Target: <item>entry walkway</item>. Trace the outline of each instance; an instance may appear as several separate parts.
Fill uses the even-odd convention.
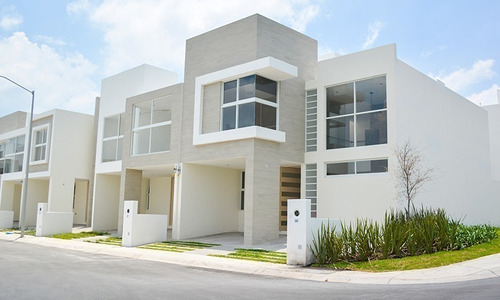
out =
[[[35,244],[50,247],[54,247],[91,253],[124,257],[195,267],[251,274],[328,282],[356,283],[367,284],[418,284],[439,283],[483,279],[495,277],[500,277],[500,254],[493,255],[452,265],[442,267],[420,270],[374,273],[351,271],[343,271],[291,266],[276,264],[223,258],[204,255],[197,250],[192,252],[177,253],[136,248],[131,248],[91,243],[80,240],[64,240],[52,238],[26,236],[20,239],[18,234],[8,234],[0,231],[0,239],[18,243]],[[222,234],[192,240],[208,242],[226,241],[226,245],[216,251],[228,251],[231,242],[238,246],[241,238],[235,234]],[[268,244],[277,246],[284,243],[282,241]]]

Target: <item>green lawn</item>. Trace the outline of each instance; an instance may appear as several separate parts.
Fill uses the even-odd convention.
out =
[[[101,232],[91,231],[89,232],[70,233],[66,233],[53,235],[51,237],[55,238],[71,240],[69,239],[78,239],[91,237],[108,235],[110,233],[105,232]]]
[[[226,255],[210,254],[210,256],[247,260],[266,262],[282,264],[286,264],[286,252],[281,252],[273,251],[258,249],[238,249],[237,247],[236,252],[232,252]]]
[[[117,246],[121,246],[122,240],[121,238],[111,237],[104,239],[100,239],[92,241],[88,241],[86,242],[94,243],[112,245]]]
[[[138,246],[138,248],[166,251],[175,252],[179,252],[192,251],[198,249],[208,248],[209,247],[220,246],[220,244],[214,244],[198,242],[184,241],[166,241],[164,242],[144,245],[142,246]]]
[[[498,237],[491,241],[469,247],[463,250],[438,252],[431,254],[394,259],[372,260],[374,261],[363,262],[345,263],[343,262],[328,266],[326,267],[341,269],[375,272],[398,271],[405,270],[422,269],[443,266],[469,260],[493,254],[500,253],[500,229],[497,229]]]

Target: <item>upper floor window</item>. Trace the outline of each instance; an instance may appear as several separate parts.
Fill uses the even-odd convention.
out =
[[[164,97],[139,103],[138,103],[133,106],[133,138],[132,151],[133,155],[136,155],[168,151],[170,150],[171,122],[171,101],[170,97]]]
[[[326,94],[327,110],[326,121],[327,149],[331,149],[382,144],[387,144],[387,108],[386,85],[386,76],[348,83],[326,88]]]
[[[32,162],[42,162],[46,161],[47,151],[48,129],[48,127],[43,127],[45,128],[35,129],[33,133],[34,138],[33,139],[33,149]]]
[[[277,95],[278,85],[276,81],[273,81],[258,75],[251,75],[224,83],[223,88],[222,111],[222,119],[221,130],[227,130],[252,126],[259,126],[277,130],[277,121],[278,99]]]
[[[14,137],[4,141],[0,141],[0,174],[16,172],[22,171],[23,165],[24,150],[25,140],[25,135]]]
[[[380,173],[384,173],[388,172],[388,159],[378,159],[376,160],[350,161],[348,162],[332,163],[326,164],[326,176],[345,175],[357,174]]]
[[[111,116],[104,119],[104,130],[103,134],[102,155],[102,162],[118,161],[122,159],[122,144],[123,140],[122,123],[122,119],[121,115],[114,115],[116,116]]]

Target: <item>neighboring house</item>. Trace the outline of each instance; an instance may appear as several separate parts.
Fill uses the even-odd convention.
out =
[[[425,165],[435,169],[434,178],[417,197],[416,205],[443,207],[455,217],[464,219],[466,223],[500,223],[499,142],[498,126],[500,118],[497,104],[486,111],[397,59],[395,46],[391,45],[317,62],[317,41],[259,15],[254,15],[189,39],[186,43],[184,83],[177,84],[172,74],[149,66],[142,66],[103,80],[99,114],[93,223],[94,229],[117,229],[121,234],[123,201],[138,200],[140,214],[168,214],[174,240],[224,232],[243,231],[245,244],[250,245],[277,238],[279,233],[286,231],[287,199],[311,198],[313,216],[351,221],[358,217],[382,219],[386,210],[404,206],[398,202],[394,181],[389,172],[396,164],[394,150],[407,139],[421,149]],[[158,76],[149,76],[154,69]]]
[[[48,212],[74,212],[73,223],[77,224],[90,225],[91,209],[91,196],[89,189],[93,172],[93,161],[95,150],[95,141],[93,116],[56,109],[34,116],[33,122],[31,157],[29,159],[30,166],[25,225],[29,227],[35,226],[37,215],[37,203],[48,203]],[[19,222],[20,205],[22,194],[22,184],[25,175],[24,171],[26,147],[26,139],[28,128],[26,113],[22,112],[17,112],[0,118],[0,211],[13,211],[13,221]]]

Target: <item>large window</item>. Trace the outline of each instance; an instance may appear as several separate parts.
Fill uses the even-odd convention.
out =
[[[31,161],[34,162],[45,162],[47,157],[47,149],[48,131],[48,127],[43,127],[45,128],[35,129],[33,133],[33,152]]]
[[[227,130],[252,126],[259,126],[277,130],[277,111],[278,107],[277,100],[277,82],[268,79],[257,75],[251,75],[224,83],[223,88],[222,111],[222,119],[221,130]]]
[[[116,116],[111,116],[104,119],[103,143],[102,148],[102,162],[118,161],[122,159],[122,145],[123,139],[122,124],[122,120],[121,115],[114,115]]]
[[[14,137],[4,141],[0,141],[0,174],[16,172],[22,171],[23,165],[24,150],[25,140],[25,135]]]
[[[388,159],[379,159],[377,160],[370,160],[354,161],[335,163],[330,163],[326,165],[327,176],[344,175],[360,174],[373,173],[383,173],[388,171]]]
[[[138,155],[152,153],[162,152],[170,150],[171,120],[171,100],[169,96],[156,99],[136,104],[133,108],[133,155]]]
[[[348,83],[326,88],[326,94],[327,110],[326,121],[327,149],[331,149],[383,144],[387,144],[387,115],[386,76]]]

